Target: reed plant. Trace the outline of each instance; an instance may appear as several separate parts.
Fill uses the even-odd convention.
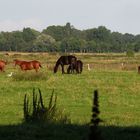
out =
[[[47,107],[44,104],[44,103],[41,91],[42,90],[38,89],[39,94],[38,96],[35,92],[35,89],[33,89],[32,104],[29,103],[29,97],[28,99],[27,94],[25,94],[24,101],[24,105],[23,109],[24,113],[24,122],[31,122],[35,123],[36,122],[55,123],[59,123],[63,124],[70,123],[70,120],[68,116],[64,114],[62,110],[61,110],[56,107],[57,95],[54,94],[54,89],[52,93]]]
[[[93,100],[92,115],[92,117],[90,125],[90,130],[89,139],[87,140],[102,140],[101,133],[101,132],[98,127],[100,121],[102,121],[99,117],[100,112],[99,109],[98,95],[98,91],[96,89],[94,92],[93,98],[94,96]]]

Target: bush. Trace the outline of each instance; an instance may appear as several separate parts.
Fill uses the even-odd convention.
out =
[[[61,123],[63,124],[70,123],[70,119],[64,114],[62,110],[57,109],[56,105],[57,97],[58,96],[54,95],[54,91],[53,91],[49,101],[48,107],[45,107],[44,105],[43,98],[41,92],[40,88],[39,90],[38,88],[39,94],[39,99],[38,97],[36,93],[35,94],[35,89],[33,89],[32,106],[31,104],[32,108],[32,111],[30,107],[29,109],[30,104],[29,106],[29,100],[27,96],[27,94],[25,94],[24,101],[24,109],[23,107],[24,113],[24,122],[34,122],[57,123]]]
[[[129,57],[134,57],[135,55],[134,51],[130,50],[126,52],[126,56]]]

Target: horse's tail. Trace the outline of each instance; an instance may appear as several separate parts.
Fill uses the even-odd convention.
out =
[[[80,60],[78,60],[77,63],[77,73],[82,73],[83,69],[83,62]]]

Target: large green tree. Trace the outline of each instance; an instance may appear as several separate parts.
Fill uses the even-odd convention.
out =
[[[34,42],[33,44],[32,51],[53,51],[54,49],[54,47],[53,47],[55,43],[55,39],[49,35],[44,34],[40,34]]]
[[[64,25],[65,26],[56,25],[50,26],[45,29],[41,32],[35,30],[30,28],[25,28],[21,31],[7,32],[1,32],[0,35],[0,50],[3,51],[46,51],[50,52],[54,51],[67,52],[125,52],[130,50],[132,51],[139,52],[140,50],[140,35],[134,35],[126,33],[124,34],[117,32],[112,32],[104,26],[100,26],[96,28],[93,28],[85,30],[79,30],[75,28],[69,22]]]

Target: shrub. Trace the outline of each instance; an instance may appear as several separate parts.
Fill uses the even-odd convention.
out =
[[[35,89],[33,89],[32,106],[31,104],[32,108],[32,111],[30,107],[29,109],[30,104],[29,106],[29,100],[27,96],[27,94],[25,94],[24,101],[24,109],[23,107],[24,113],[24,122],[35,122],[56,123],[61,123],[65,124],[66,123],[70,123],[70,119],[64,114],[62,110],[57,109],[56,105],[57,97],[58,96],[54,95],[54,91],[53,91],[49,101],[48,107],[45,107],[44,105],[43,98],[41,92],[40,88],[39,90],[38,88],[39,94],[39,98],[35,92]]]
[[[129,49],[126,53],[126,56],[129,57],[134,57],[135,55],[134,51],[130,50]]]

